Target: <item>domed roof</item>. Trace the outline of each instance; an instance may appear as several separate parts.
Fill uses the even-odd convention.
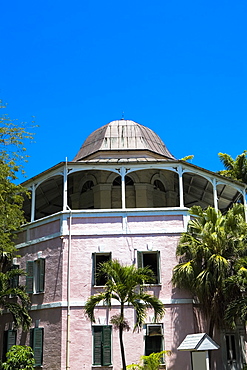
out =
[[[88,136],[81,148],[73,160],[74,161],[80,161],[97,152],[121,151],[123,155],[123,151],[148,151],[169,159],[175,160],[175,158],[168,150],[163,142],[155,132],[148,128],[133,121],[121,119],[113,121],[98,129]]]

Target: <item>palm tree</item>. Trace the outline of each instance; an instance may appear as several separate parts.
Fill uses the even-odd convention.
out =
[[[198,301],[200,309],[208,320],[209,324],[209,335],[213,336],[214,328],[223,326],[230,323],[230,316],[225,315],[227,307],[234,301],[242,296],[241,289],[236,290],[232,289],[234,280],[239,272],[247,255],[247,225],[244,218],[244,210],[241,204],[236,204],[224,215],[210,206],[205,210],[197,206],[192,207],[190,212],[194,217],[189,222],[187,232],[182,235],[177,248],[177,255],[180,259],[180,263],[174,267],[172,281],[175,287],[188,289]]]
[[[235,274],[231,276],[227,280],[227,284],[225,292],[231,299],[226,309],[225,316],[226,320],[229,324],[230,327],[235,328],[238,321],[245,323],[247,322],[247,258],[246,256],[239,259],[235,265]]]
[[[220,153],[218,154],[221,162],[222,162],[225,168],[225,170],[219,171],[219,174],[228,177],[232,179],[241,181],[246,184],[247,184],[247,150],[244,150],[242,154],[238,155],[235,159],[235,160],[229,155],[225,153]]]
[[[25,271],[18,269],[7,269],[9,270],[0,273],[0,315],[6,310],[12,315],[15,328],[22,327],[25,331],[29,329],[31,323],[31,319],[29,315],[28,310],[30,306],[30,300],[28,295],[25,290],[25,286],[19,285],[19,276],[23,275]]]
[[[144,284],[149,283],[153,276],[152,270],[147,267],[141,268],[137,268],[133,265],[123,265],[117,260],[113,260],[102,263],[100,267],[100,274],[103,274],[107,279],[103,292],[92,296],[88,298],[85,308],[86,314],[91,321],[91,322],[95,322],[94,309],[101,301],[111,309],[111,302],[113,298],[120,303],[120,311],[119,315],[115,315],[111,321],[119,330],[119,337],[121,354],[123,370],[126,370],[126,364],[123,340],[123,330],[130,328],[124,317],[124,309],[126,304],[132,305],[136,313],[136,323],[134,327],[134,331],[142,327],[146,314],[147,308],[153,308],[154,312],[154,318],[155,322],[163,317],[164,313],[164,307],[161,301],[156,297],[145,292]]]

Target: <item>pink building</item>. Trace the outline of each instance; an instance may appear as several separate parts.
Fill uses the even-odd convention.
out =
[[[31,344],[35,352],[36,366],[48,370],[121,369],[121,361],[118,334],[111,326],[110,319],[119,309],[114,303],[111,311],[100,305],[96,311],[96,324],[92,324],[86,319],[84,311],[85,302],[89,296],[101,291],[105,282],[96,277],[98,263],[110,259],[117,259],[126,264],[150,265],[156,276],[156,282],[148,288],[149,292],[158,296],[167,310],[162,322],[154,324],[152,310],[148,313],[143,330],[138,333],[124,332],[127,364],[136,363],[141,355],[165,349],[172,352],[163,367],[169,370],[190,370],[190,354],[176,350],[186,335],[207,330],[195,316],[192,297],[188,293],[173,289],[171,284],[172,270],[177,263],[175,252],[179,237],[186,228],[190,216],[188,210],[192,205],[213,206],[225,212],[234,202],[245,202],[245,190],[243,185],[181,160],[177,160],[153,131],[135,122],[123,119],[111,122],[92,133],[84,143],[72,162],[62,162],[25,182],[31,193],[31,197],[25,201],[24,209],[28,221],[19,236],[17,246],[20,256],[13,262],[28,272],[23,281],[32,299],[31,314],[33,321],[30,333],[14,332],[8,314],[1,316],[1,348],[8,348],[12,344]],[[218,332],[217,343],[222,347],[213,353],[215,370],[227,369],[242,370],[245,342],[245,329],[240,327],[234,332]],[[133,309],[130,305],[126,310],[126,316],[132,328],[135,318]]]

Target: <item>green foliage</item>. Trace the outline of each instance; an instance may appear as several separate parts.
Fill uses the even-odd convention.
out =
[[[139,364],[135,364],[129,365],[128,364],[127,369],[132,370],[158,370],[160,369],[160,365],[162,362],[164,355],[170,355],[170,351],[160,351],[162,352],[154,353],[149,354],[151,355],[145,356],[141,356],[141,359]]]
[[[33,356],[33,352],[32,348],[28,346],[23,346],[15,345],[11,347],[11,349],[6,353],[7,361],[2,364],[3,368],[3,370],[32,370],[34,369],[35,361]]]
[[[153,278],[153,271],[147,267],[141,268],[137,268],[133,265],[122,265],[118,260],[113,260],[102,263],[100,267],[100,273],[107,277],[107,282],[104,288],[103,292],[99,293],[88,298],[85,308],[87,317],[93,322],[95,322],[94,310],[97,304],[101,302],[111,309],[111,300],[114,299],[118,301],[120,305],[120,314],[113,316],[112,321],[113,325],[119,329],[119,336],[122,359],[123,367],[124,370],[126,369],[123,341],[123,330],[129,330],[129,326],[124,317],[124,310],[125,304],[131,304],[135,310],[136,314],[136,324],[133,330],[137,330],[141,328],[144,322],[146,315],[147,308],[152,308],[154,312],[155,321],[161,319],[164,314],[164,307],[161,301],[156,297],[145,292],[144,284],[151,281],[149,280]]]
[[[4,272],[0,272],[0,314],[2,314],[4,310],[8,310],[12,314],[15,328],[20,327],[27,331],[31,323],[31,319],[28,313],[28,309],[30,305],[30,299],[28,295],[25,291],[25,287],[18,284],[14,285],[12,284],[12,280],[24,274],[24,270],[14,269],[9,269]]]
[[[18,176],[18,173],[23,172],[23,164],[27,159],[26,150],[24,144],[26,140],[31,140],[33,135],[27,131],[23,124],[18,124],[6,115],[0,116],[0,314],[4,309],[9,311],[12,315],[16,327],[22,326],[26,330],[30,323],[30,318],[28,314],[28,308],[30,304],[29,296],[26,293],[24,287],[19,285],[13,286],[11,283],[15,277],[25,274],[22,270],[12,270],[11,265],[12,259],[16,252],[14,241],[14,234],[18,231],[25,220],[22,208],[24,197],[28,195],[27,190],[23,187],[14,183]],[[5,108],[0,102],[0,108]]]
[[[26,149],[24,145],[26,140],[31,140],[33,136],[32,133],[28,132],[23,124],[17,124],[6,115],[0,116],[0,259],[3,254],[10,254],[10,257],[14,252],[13,232],[16,232],[25,221],[24,216],[22,211],[23,197],[28,191],[20,185],[16,185],[13,181],[16,180],[19,172],[23,172],[23,164],[27,160]],[[0,102],[0,108],[5,108]]]
[[[33,133],[29,132],[25,124],[12,119],[6,114],[2,114],[0,117],[0,162],[4,162],[9,166],[10,170],[10,175],[12,179],[17,179],[17,174],[20,170],[23,171],[23,164],[27,161],[28,157],[24,143],[33,139]],[[0,99],[0,108],[3,109],[7,107],[2,104],[2,102]],[[34,128],[33,121],[31,127],[32,130]]]
[[[236,180],[240,181],[246,184],[247,184],[247,150],[244,150],[243,152],[234,159],[229,155],[225,153],[218,153],[220,160],[223,164],[225,168],[226,169],[218,172],[218,173],[223,176]]]
[[[111,309],[111,299],[116,299],[122,306],[126,303],[132,304],[136,311],[136,324],[134,330],[141,328],[145,318],[147,308],[154,308],[155,321],[163,317],[164,311],[163,305],[159,299],[146,293],[144,289],[144,284],[149,281],[153,276],[152,270],[147,267],[141,268],[137,268],[133,265],[127,266],[122,265],[118,260],[103,262],[100,268],[101,273],[107,277],[107,282],[104,288],[104,292],[100,293],[89,298],[86,303],[86,314],[91,321],[95,323],[94,310],[95,306],[102,301]],[[122,318],[117,318],[123,323],[123,315]]]
[[[213,326],[221,327],[224,325],[233,326],[237,319],[247,319],[246,311],[234,310],[240,301],[246,300],[245,292],[247,285],[247,225],[244,218],[244,208],[241,204],[236,204],[224,215],[209,206],[205,211],[200,207],[195,206],[191,208],[190,213],[195,217],[189,221],[187,232],[181,236],[177,249],[177,255],[180,259],[180,263],[174,267],[172,281],[174,286],[186,289],[190,291],[200,304],[200,309],[209,320],[210,328],[208,333],[212,336]]]
[[[15,252],[13,237],[13,233],[16,232],[25,221],[22,209],[23,200],[23,196],[26,192],[26,188],[25,191],[22,186],[14,184],[11,180],[11,170],[8,164],[0,161],[0,256],[7,253],[11,256]]]

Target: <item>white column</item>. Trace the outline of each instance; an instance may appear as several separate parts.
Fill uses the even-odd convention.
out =
[[[184,204],[183,187],[183,180],[182,176],[183,174],[183,170],[181,165],[180,164],[178,168],[179,180],[179,190],[180,208],[184,208]]]
[[[217,189],[217,185],[215,177],[213,180],[213,193],[214,203],[214,207],[217,211],[218,209],[218,204]]]
[[[66,211],[67,209],[67,204],[68,206],[67,199],[67,160],[66,158],[66,163],[64,168],[63,179],[63,211]]]
[[[206,351],[206,370],[210,370],[209,363],[209,353],[210,352]]]
[[[32,188],[31,203],[31,222],[33,222],[35,218],[35,195],[36,191],[35,193],[36,188],[35,184],[32,184]]]
[[[122,232],[123,234],[127,234],[128,225],[127,214],[123,214],[122,217]]]
[[[67,272],[67,319],[66,346],[66,370],[70,369],[70,345],[71,341],[70,340],[70,333],[71,329],[70,325],[71,311],[71,296],[70,298],[71,289],[70,291],[71,285],[70,286],[71,278],[71,233],[72,217],[72,213],[71,209],[69,209],[70,212],[69,217],[69,226],[68,247],[68,251]],[[67,172],[67,167],[66,170]]]
[[[120,171],[121,179],[121,188],[122,204],[122,209],[125,209],[126,207],[125,190],[125,182],[126,168],[122,167],[121,167]]]

